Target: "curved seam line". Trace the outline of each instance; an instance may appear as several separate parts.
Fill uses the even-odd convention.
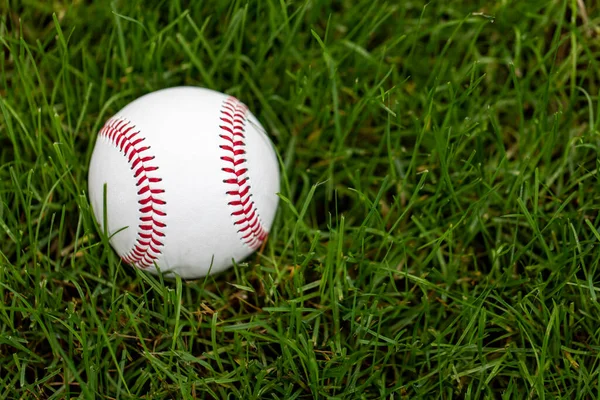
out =
[[[113,117],[103,126],[98,136],[105,138],[117,148],[126,158],[136,180],[137,195],[140,197],[139,204],[140,221],[134,245],[126,254],[121,257],[124,261],[142,268],[150,267],[162,252],[159,247],[165,246],[161,238],[166,237],[163,229],[168,225],[160,220],[168,214],[157,207],[166,205],[164,198],[164,190],[159,183],[163,179],[155,176],[149,176],[148,172],[158,171],[158,166],[151,162],[155,157],[149,153],[150,146],[144,144],[145,138],[137,137],[141,131],[135,131],[135,126],[125,119]]]
[[[226,191],[226,195],[231,199],[228,203],[232,211],[233,224],[238,230],[238,235],[243,243],[252,249],[258,249],[269,233],[262,223],[256,206],[252,199],[251,187],[249,183],[248,169],[246,156],[245,130],[248,108],[234,97],[228,97],[221,106],[220,125],[222,141],[220,147],[224,155],[220,157],[225,166],[221,168],[227,175],[227,179],[222,180],[225,184],[230,185],[230,190]]]

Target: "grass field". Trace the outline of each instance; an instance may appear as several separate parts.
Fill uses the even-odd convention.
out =
[[[600,186],[599,163],[600,7],[596,2],[572,0],[430,1],[329,0],[291,1],[73,1],[1,0],[0,128],[0,398],[217,398],[270,399],[599,398],[600,360]],[[265,250],[222,274],[195,281],[167,280],[124,266],[102,237],[91,215],[87,194],[87,169],[96,134],[104,121],[133,99],[151,91],[178,85],[202,86],[233,94],[246,103],[270,133],[283,162],[280,209]]]

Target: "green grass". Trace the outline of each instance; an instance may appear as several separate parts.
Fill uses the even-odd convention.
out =
[[[211,398],[276,399],[555,398],[600,398],[600,270],[599,90],[600,80],[600,7],[594,2],[572,0],[436,1],[325,0],[297,1],[77,1],[1,0],[0,37],[0,329],[0,398]],[[279,212],[265,250],[226,272],[196,281],[166,280],[123,266],[94,223],[87,198],[87,169],[96,134],[104,121],[133,99],[152,90],[183,84],[208,87],[240,97],[268,129],[281,157],[283,180]]]

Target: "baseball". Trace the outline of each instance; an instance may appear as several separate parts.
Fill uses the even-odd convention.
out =
[[[156,91],[136,99],[107,121],[98,134],[91,160],[88,179],[90,202],[96,219],[102,230],[108,233],[111,245],[124,262],[153,273],[159,271],[179,274],[182,278],[192,279],[219,272],[242,260],[259,248],[266,239],[276,213],[280,178],[277,158],[273,146],[264,129],[245,105],[234,97],[207,89],[190,87],[178,87]]]

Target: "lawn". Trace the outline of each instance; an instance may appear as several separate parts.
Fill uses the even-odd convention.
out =
[[[192,399],[196,398],[301,399],[600,398],[600,361],[600,181],[598,152],[600,148],[600,4],[578,0],[426,1],[332,0],[167,1],[1,0],[0,33],[0,295],[0,398]],[[264,249],[223,273],[192,281],[150,275],[122,263],[92,218],[87,191],[88,166],[97,133],[107,119],[132,100],[151,91],[178,85],[201,86],[232,94],[247,104],[269,133],[279,155],[282,174],[279,210]]]

